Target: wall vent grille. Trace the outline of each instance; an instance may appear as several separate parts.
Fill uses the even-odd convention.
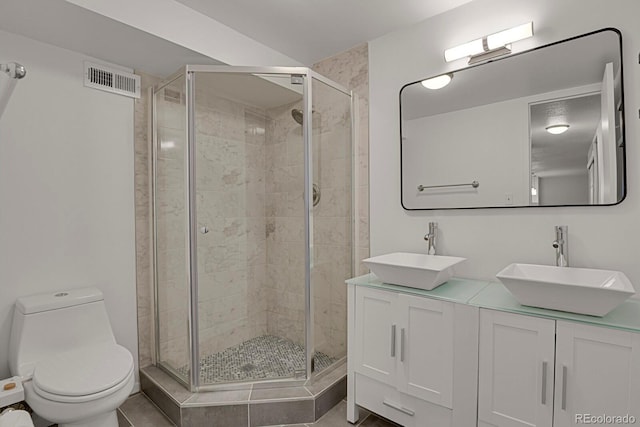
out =
[[[84,62],[84,86],[97,89],[117,94],[135,98],[140,98],[140,76],[113,68],[95,63]]]

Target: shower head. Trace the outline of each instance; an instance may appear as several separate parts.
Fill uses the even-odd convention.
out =
[[[298,124],[302,125],[304,116],[303,111],[299,109],[292,109],[291,114],[293,118]]]
[[[26,74],[26,68],[22,65],[14,62],[12,63],[0,64],[0,71],[4,72],[12,78],[17,79],[22,79]]]

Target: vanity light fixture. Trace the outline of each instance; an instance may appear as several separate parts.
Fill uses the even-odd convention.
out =
[[[466,57],[470,57],[469,64],[473,64],[479,62],[499,56],[511,53],[511,43],[533,36],[533,22],[529,22],[524,24],[480,38],[464,44],[445,50],[445,61],[449,62]]]
[[[567,124],[557,124],[559,125],[554,125],[548,126],[545,128],[548,133],[556,135],[561,134],[565,132],[571,127]]]
[[[447,73],[438,76],[421,81],[421,83],[424,87],[428,89],[435,90],[440,89],[448,85],[451,81],[453,77],[453,73]]]

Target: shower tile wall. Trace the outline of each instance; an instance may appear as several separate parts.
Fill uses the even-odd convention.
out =
[[[357,160],[355,174],[357,174],[358,186],[356,191],[359,203],[359,210],[357,214],[359,222],[359,235],[357,239],[358,261],[369,257],[369,133],[369,105],[368,44],[364,43],[349,50],[323,60],[313,65],[312,69],[334,81],[352,90],[358,97],[358,104],[359,116],[357,133],[359,138],[355,142]],[[355,274],[365,274],[369,272],[364,264],[358,263]]]
[[[302,126],[293,119],[291,112],[293,108],[301,108],[301,102],[267,110],[269,120],[266,129],[266,151],[265,160],[267,168],[266,181],[266,197],[267,271],[266,280],[267,302],[267,329],[269,334],[287,338],[297,343],[304,344],[305,306],[305,249],[304,226],[304,146],[302,136]]]
[[[321,203],[315,217],[316,221],[315,233],[316,249],[315,261],[316,273],[319,277],[315,277],[315,324],[316,348],[334,357],[340,357],[346,355],[346,319],[347,313],[345,280],[349,274],[343,263],[347,256],[348,245],[343,246],[342,251],[334,249],[344,241],[337,230],[343,229],[338,223],[332,225],[331,221],[339,218],[322,210],[325,205]],[[354,150],[357,157],[353,173],[357,175],[356,195],[359,211],[355,213],[359,222],[359,234],[356,238],[356,274],[365,274],[369,270],[359,261],[369,256],[368,149],[368,44],[363,44],[313,65],[314,70],[351,90],[358,95],[358,107],[359,113],[357,134],[358,138],[354,143]],[[320,166],[321,182],[324,174],[335,177],[340,168],[340,161],[336,159],[332,165],[322,161]],[[339,125],[340,108],[332,109],[336,121],[323,123],[321,129],[334,132],[346,128]],[[337,148],[326,144],[327,141],[340,141],[340,135],[320,135],[321,146],[332,151]],[[325,151],[322,159],[331,158]],[[339,98],[333,106],[342,105]],[[334,200],[327,205],[337,205]],[[323,203],[326,194],[323,190]],[[327,222],[323,222],[325,215]]]

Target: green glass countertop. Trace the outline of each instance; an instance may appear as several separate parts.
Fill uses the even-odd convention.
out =
[[[477,307],[553,319],[558,320],[567,320],[581,323],[607,327],[636,332],[640,332],[640,301],[636,299],[629,299],[603,317],[593,316],[520,305],[508,290],[500,283],[491,283],[470,300],[469,304]]]
[[[353,278],[346,281],[347,284],[363,286],[395,291],[403,293],[417,295],[442,300],[459,303],[466,303],[485,287],[489,284],[489,282],[466,279],[453,278],[434,289],[430,291],[402,286],[385,283],[381,281],[372,273]]]
[[[458,303],[466,304],[482,308],[559,320],[566,320],[581,323],[635,332],[640,332],[640,300],[634,299],[629,299],[603,317],[592,316],[520,305],[508,290],[501,283],[481,281],[469,279],[453,278],[431,291],[384,283],[371,273],[347,280],[347,284],[370,287],[426,297]]]

